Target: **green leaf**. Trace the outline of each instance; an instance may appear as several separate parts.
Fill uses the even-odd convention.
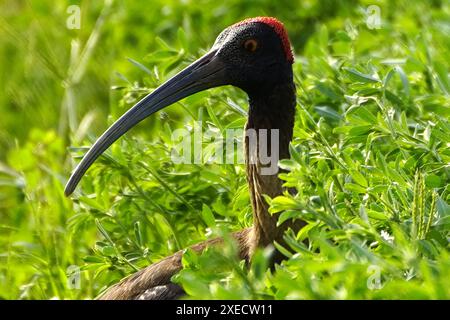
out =
[[[116,253],[115,249],[111,246],[103,246],[101,250],[104,255],[109,256],[115,256],[116,254]]]
[[[278,219],[277,226],[279,226],[288,220],[295,218],[297,218],[301,216],[300,212],[292,210],[286,210],[281,213]]]
[[[358,171],[354,170],[350,170],[350,174],[351,174],[353,180],[360,185],[367,188],[368,187],[368,183],[365,177]]]
[[[152,72],[146,67],[142,64],[137,61],[130,58],[127,58],[127,60],[140,69],[149,75],[152,75]]]
[[[94,199],[93,198],[89,198],[85,196],[80,196],[79,199],[82,203],[90,207],[98,210],[101,212],[106,212],[107,210],[99,203]]]
[[[342,68],[347,74],[351,80],[366,83],[379,83],[380,81],[378,78],[372,75],[362,73],[357,70],[353,68],[344,67]]]
[[[208,227],[213,228],[215,227],[215,219],[213,214],[210,208],[205,204],[203,204],[201,213],[203,220]]]
[[[316,106],[314,107],[318,114],[319,114],[325,117],[325,118],[329,118],[331,120],[337,121],[341,120],[342,116],[330,107],[328,106]]]
[[[347,190],[352,191],[358,193],[366,193],[366,189],[356,184],[350,183],[346,183],[344,186]]]
[[[384,213],[373,210],[367,209],[366,211],[369,218],[371,218],[376,220],[387,221],[388,219],[388,215],[387,217]]]
[[[425,179],[425,182],[427,186],[433,188],[437,188],[442,186],[442,181],[441,177],[438,176],[433,174],[429,174],[431,175],[427,175]]]

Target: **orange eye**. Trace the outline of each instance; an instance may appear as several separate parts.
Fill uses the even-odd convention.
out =
[[[257,40],[253,39],[249,39],[244,42],[244,47],[246,51],[250,52],[254,52],[256,51],[258,47],[258,43]]]

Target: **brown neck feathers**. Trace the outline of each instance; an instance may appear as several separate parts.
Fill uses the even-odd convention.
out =
[[[292,82],[274,87],[273,92],[250,97],[250,104],[248,120],[245,130],[245,150],[247,173],[247,177],[253,210],[254,225],[251,237],[251,252],[258,246],[264,247],[270,244],[275,240],[280,241],[286,227],[276,227],[278,215],[271,215],[268,211],[269,207],[263,195],[273,198],[283,193],[282,182],[278,177],[278,160],[289,158],[289,144],[292,139],[295,116],[295,87]]]

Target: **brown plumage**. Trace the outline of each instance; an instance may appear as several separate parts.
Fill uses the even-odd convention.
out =
[[[174,254],[159,261],[147,267],[124,279],[117,284],[109,288],[98,298],[104,300],[127,300],[131,299],[144,300],[159,300],[176,299],[182,296],[184,292],[181,287],[170,282],[171,277],[177,273],[182,269],[181,260],[184,250],[180,250]],[[239,250],[239,255],[241,259],[249,260],[248,244],[249,234],[252,228],[248,228],[233,234],[233,238],[237,241]],[[219,245],[223,241],[220,237],[191,246],[190,248],[198,252],[203,251],[207,246]]]
[[[98,139],[79,164],[66,185],[65,193],[69,195],[73,191],[83,175],[96,158],[123,134],[136,124],[153,113],[191,94],[213,87],[230,84],[243,90],[249,95],[249,108],[245,141],[246,171],[253,212],[253,226],[232,234],[239,247],[239,257],[249,262],[256,248],[271,245],[275,241],[283,245],[283,234],[288,227],[298,231],[303,225],[302,221],[289,221],[277,227],[278,215],[269,214],[269,207],[263,195],[274,198],[284,192],[278,173],[263,174],[261,169],[266,169],[267,165],[261,157],[260,148],[271,150],[272,145],[278,153],[278,159],[289,158],[289,144],[292,139],[296,101],[292,69],[293,58],[286,31],[281,23],[273,18],[259,17],[245,20],[226,29],[220,34],[210,52],[182,71],[139,102],[117,121]],[[183,251],[178,252],[124,279],[101,294],[100,299],[176,299],[184,294],[182,288],[172,283],[170,278],[182,269],[181,262]],[[199,253],[209,246],[219,246],[223,239],[217,238],[190,247]],[[273,129],[279,132],[279,141],[272,142],[270,137]],[[280,253],[274,253],[273,262],[279,262],[282,258]],[[256,146],[251,144],[250,133],[256,134]],[[267,130],[267,139],[263,139],[264,130]]]

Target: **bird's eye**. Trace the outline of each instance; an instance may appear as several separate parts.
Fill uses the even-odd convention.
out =
[[[255,52],[258,48],[258,41],[254,39],[249,39],[244,42],[244,47],[246,51],[251,52]]]

